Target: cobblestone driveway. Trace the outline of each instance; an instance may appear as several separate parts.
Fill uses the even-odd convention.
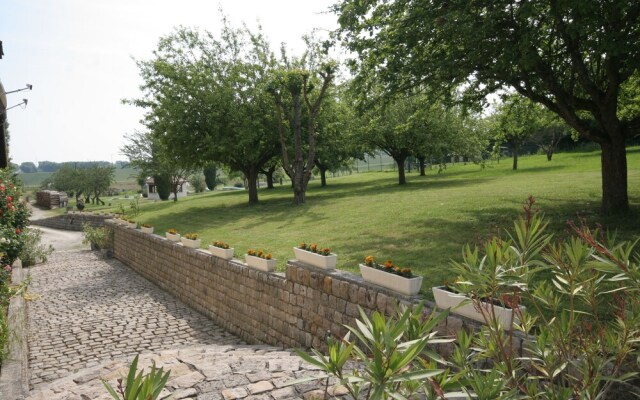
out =
[[[46,264],[31,268],[32,282],[28,292],[40,298],[28,303],[28,313],[30,385],[35,388],[88,367],[92,367],[111,359],[134,355],[139,352],[153,352],[190,346],[214,344],[244,344],[240,339],[229,333],[150,283],[116,260],[102,260],[96,252],[84,251],[55,252]]]

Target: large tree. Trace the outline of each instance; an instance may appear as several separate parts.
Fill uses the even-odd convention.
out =
[[[478,99],[493,91],[508,87],[553,111],[582,136],[599,144],[601,148],[602,182],[602,213],[628,211],[627,168],[625,140],[639,133],[640,115],[620,113],[620,104],[626,83],[640,68],[640,3],[636,0],[611,0],[586,2],[582,0],[532,0],[515,2],[511,0],[433,1],[415,0],[373,1],[344,0],[335,7],[341,25],[339,33],[347,47],[360,56],[353,64],[359,69],[358,80],[366,86],[372,75],[385,82],[387,91],[399,91],[426,85],[451,93],[452,88],[463,88],[466,99]]]
[[[160,43],[151,60],[138,62],[143,84],[144,97],[130,102],[147,109],[146,125],[172,153],[178,163],[189,168],[201,168],[213,162],[219,162],[244,173],[248,183],[250,204],[258,202],[257,179],[261,167],[278,153],[278,145],[273,103],[266,89],[275,60],[269,49],[269,44],[261,34],[254,34],[245,29],[234,29],[224,20],[219,38],[207,32],[201,33],[184,27],[161,39]]]
[[[335,76],[336,66],[333,62],[324,63],[316,69],[304,69],[304,59],[299,68],[286,67],[277,73],[269,88],[269,92],[273,95],[276,107],[279,135],[284,169],[291,179],[294,193],[294,204],[305,204],[307,185],[311,177],[316,158],[316,120],[320,114],[322,105]]]

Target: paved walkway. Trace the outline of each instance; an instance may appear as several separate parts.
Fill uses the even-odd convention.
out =
[[[100,258],[97,252],[82,250],[55,252],[46,264],[31,268],[32,281],[29,291],[37,299],[28,303],[30,384],[32,388],[30,399],[108,399],[99,378],[112,381],[126,374],[127,365],[136,353],[145,353],[141,366],[155,360],[158,365],[171,369],[171,380],[163,396],[167,398],[220,399],[250,398],[259,399],[307,398],[317,394],[315,384],[284,388],[284,383],[302,375],[316,374],[288,350],[262,346],[248,346],[239,339],[153,285],[116,260]]]

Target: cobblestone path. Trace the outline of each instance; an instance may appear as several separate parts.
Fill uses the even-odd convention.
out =
[[[199,345],[240,345],[244,344],[239,338],[225,331],[204,316],[194,311],[141,277],[115,259],[101,259],[97,252],[85,251],[55,252],[46,264],[29,269],[32,279],[29,291],[36,299],[28,303],[28,316],[30,385],[35,388],[57,379],[70,375],[84,368],[96,366],[112,359],[129,357],[141,352],[154,352]]]

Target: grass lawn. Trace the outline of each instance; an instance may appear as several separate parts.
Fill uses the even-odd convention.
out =
[[[591,224],[598,222],[619,233],[619,238],[636,239],[640,225],[640,147],[628,149],[629,193],[633,213],[622,218],[602,218],[598,215],[601,192],[599,152],[556,154],[550,163],[544,155],[521,157],[518,171],[511,171],[511,159],[489,164],[483,169],[476,165],[455,164],[439,175],[434,169],[423,178],[411,173],[405,186],[397,186],[397,172],[362,173],[328,180],[328,187],[320,188],[319,179],[310,183],[306,205],[293,206],[291,188],[284,186],[273,190],[259,189],[260,205],[249,206],[247,192],[216,192],[198,195],[174,202],[141,203],[141,214],[135,218],[138,222],[152,224],[159,234],[172,227],[183,233],[198,232],[203,240],[203,247],[213,240],[223,240],[236,249],[236,257],[241,257],[249,248],[266,250],[279,260],[279,267],[283,268],[286,260],[293,257],[292,247],[303,241],[330,248],[339,255],[338,268],[357,272],[357,265],[367,255],[372,255],[380,261],[390,258],[398,265],[412,268],[415,272],[424,276],[423,292],[427,293],[430,287],[452,278],[448,261],[459,258],[464,243],[473,243],[511,226],[525,199],[531,194],[536,197],[538,205],[552,221],[551,228],[560,236],[567,234],[566,221],[582,214]]]

